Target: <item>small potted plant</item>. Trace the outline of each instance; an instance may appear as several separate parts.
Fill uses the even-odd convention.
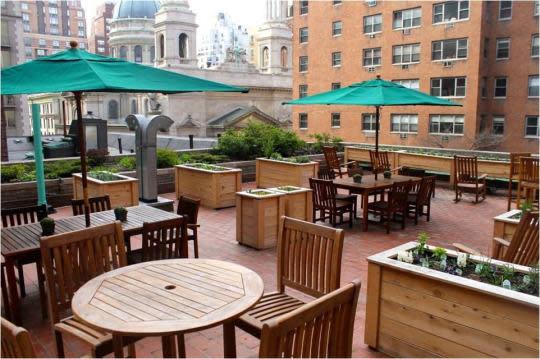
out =
[[[383,175],[385,179],[390,179],[392,174],[392,172],[388,170],[387,170],[383,172]]]
[[[126,208],[124,207],[116,207],[114,210],[115,219],[120,221],[122,222],[126,222],[127,220],[127,214],[128,212]]]
[[[42,230],[42,236],[49,236],[54,234],[55,230],[55,223],[54,219],[49,217],[44,217],[40,222],[40,223]]]
[[[354,173],[353,178],[354,183],[361,183],[362,181],[362,175],[360,174],[355,174]]]

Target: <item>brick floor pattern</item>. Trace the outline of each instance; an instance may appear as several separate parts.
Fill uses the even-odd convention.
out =
[[[430,222],[426,222],[424,217],[420,219],[419,223],[416,227],[412,219],[407,221],[406,229],[401,231],[398,223],[393,224],[391,233],[386,235],[384,226],[370,224],[368,232],[362,232],[357,221],[351,230],[347,225],[340,226],[345,230],[345,243],[342,262],[342,285],[358,277],[362,282],[362,289],[356,314],[353,348],[353,357],[383,357],[384,355],[368,348],[364,343],[364,330],[367,278],[367,257],[374,254],[415,239],[418,233],[425,231],[431,235],[431,244],[450,248],[452,243],[460,242],[487,254],[492,237],[493,217],[505,211],[506,202],[504,197],[489,196],[485,201],[479,204],[474,205],[466,195],[457,205],[453,201],[453,192],[439,187],[432,202],[432,216]],[[200,257],[218,259],[241,264],[257,272],[262,277],[267,291],[274,291],[276,283],[276,261],[275,250],[258,251],[238,244],[235,239],[235,208],[216,210],[201,208],[199,222],[201,224],[199,246]],[[39,357],[56,357],[54,340],[49,321],[41,319],[35,271],[32,266],[25,266],[25,277],[29,294],[23,301],[23,325],[29,330]],[[223,357],[222,332],[221,326],[211,329],[186,335],[186,349],[188,357]],[[260,341],[240,330],[236,329],[238,357],[257,357]],[[137,343],[137,357],[161,357],[161,341],[156,338],[145,338]],[[65,342],[66,357],[79,357],[88,353],[88,349],[83,343],[71,338]],[[59,218],[71,215],[71,207],[62,207],[52,217]],[[168,193],[163,196],[174,200],[174,193]],[[253,187],[252,183],[243,186]],[[190,244],[190,257],[193,250]]]

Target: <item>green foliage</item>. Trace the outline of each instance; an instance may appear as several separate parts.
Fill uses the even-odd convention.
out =
[[[180,163],[208,163],[213,164],[217,163],[228,162],[230,158],[225,155],[216,154],[205,152],[196,152],[194,153],[186,153],[182,154],[179,158]]]
[[[445,260],[447,256],[447,254],[446,249],[439,247],[437,247],[432,251],[432,255],[436,260],[441,261]]]
[[[118,177],[118,176],[111,172],[103,171],[92,171],[88,172],[88,177],[96,179],[102,181],[106,182],[122,180],[122,178]]]
[[[120,206],[114,208],[114,212],[115,214],[117,213],[121,214],[119,213],[126,213],[127,211],[128,210],[124,207]]]
[[[531,202],[526,201],[520,205],[520,209],[522,212],[531,211],[533,208],[533,206]]]
[[[505,280],[512,280],[514,276],[514,267],[511,265],[503,265],[501,268],[501,283]]]
[[[178,155],[177,152],[171,149],[163,148],[158,148],[157,151],[157,168],[169,168],[174,166],[180,163],[180,160]]]
[[[80,160],[62,160],[56,161],[46,162],[44,167],[45,177],[47,179],[53,179],[71,177],[72,173],[76,173],[81,171],[80,166]]]
[[[125,156],[127,157],[122,157],[118,162],[119,167],[123,170],[131,171],[136,169],[136,158],[133,156]]]
[[[2,165],[0,168],[0,174],[2,183],[6,183],[14,181],[18,179],[24,175],[28,170],[27,166],[23,164],[16,164],[12,165]]]
[[[190,167],[194,168],[220,172],[228,171],[230,169],[225,167],[202,163],[195,163],[191,164],[186,164],[184,165]]]
[[[336,147],[337,151],[343,151],[343,144],[342,146],[343,139],[339,137],[333,136],[327,133],[315,133],[308,136],[314,140],[314,142],[312,145],[313,150],[318,153],[322,152],[322,146],[332,146]]]
[[[429,234],[425,232],[422,232],[418,234],[417,239],[418,244],[415,250],[418,255],[423,255],[425,252],[427,243],[430,238]]]
[[[104,164],[107,158],[108,152],[106,149],[91,149],[86,152],[86,154],[89,166],[94,167],[105,165]]]
[[[55,223],[54,219],[50,217],[46,217],[40,220],[40,224],[43,226],[49,226]]]

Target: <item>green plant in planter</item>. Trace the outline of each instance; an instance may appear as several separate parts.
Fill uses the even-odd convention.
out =
[[[298,156],[294,158],[294,162],[297,163],[309,163],[310,161],[308,157],[306,156]]]
[[[45,236],[49,236],[54,234],[55,228],[55,223],[54,219],[49,217],[44,217],[40,222],[40,223],[42,230],[42,235]]]
[[[531,203],[527,201],[520,205],[520,210],[523,212],[527,211],[531,211],[533,208],[532,203]]]
[[[447,257],[447,253],[446,249],[440,247],[436,247],[432,252],[432,256],[435,259],[439,261],[445,260]]]
[[[126,222],[127,220],[127,214],[128,212],[126,208],[124,207],[116,207],[114,210],[115,219],[120,221],[122,222]]]
[[[426,252],[426,246],[429,239],[430,238],[428,233],[424,232],[422,232],[418,234],[417,239],[418,244],[416,248],[415,249],[416,253],[421,256]]]
[[[354,174],[353,177],[353,181],[356,183],[361,183],[362,181],[362,175],[358,174]]]
[[[383,174],[384,178],[389,179],[391,178],[392,174],[392,172],[387,170],[383,172]]]

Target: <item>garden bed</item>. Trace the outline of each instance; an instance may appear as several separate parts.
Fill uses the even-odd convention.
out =
[[[103,171],[89,172],[87,177],[88,187],[87,185],[89,197],[104,196],[109,195],[112,207],[122,206],[125,207],[139,205],[138,179],[114,173]],[[80,173],[72,175],[73,181],[73,199],[83,199],[82,182],[82,177]]]
[[[519,223],[521,216],[522,211],[517,209],[509,211],[495,217],[494,218],[494,225],[493,236],[504,239],[509,241],[512,237]]]
[[[203,206],[217,209],[220,208],[230,207],[235,205],[235,193],[241,190],[242,174],[242,170],[213,165],[196,163],[175,166],[175,190],[177,199],[183,195],[200,199]]]
[[[285,216],[307,221],[312,223],[313,214],[312,189],[293,186],[281,186],[279,187],[270,188],[269,190],[284,194],[285,198]]]
[[[316,178],[320,163],[311,161],[306,157],[305,162],[295,162],[283,159],[278,160],[263,158],[258,158],[256,161],[256,186],[259,188],[266,188],[284,186],[290,186],[305,187],[309,188],[309,178]]]
[[[538,318],[540,302],[538,296],[538,271],[530,268],[471,255],[461,268],[457,264],[459,253],[445,250],[445,270],[440,266],[443,250],[425,245],[425,254],[408,257],[409,263],[397,260],[398,256],[405,258],[418,248],[418,243],[410,242],[368,258],[368,282],[365,333],[365,342],[371,347],[391,356],[400,357],[484,357],[488,356],[503,357],[538,357]],[[422,263],[429,263],[430,268],[420,265],[420,258],[427,258]],[[537,291],[533,294],[523,293],[532,291],[535,286]],[[526,286],[525,276],[530,278]]]

